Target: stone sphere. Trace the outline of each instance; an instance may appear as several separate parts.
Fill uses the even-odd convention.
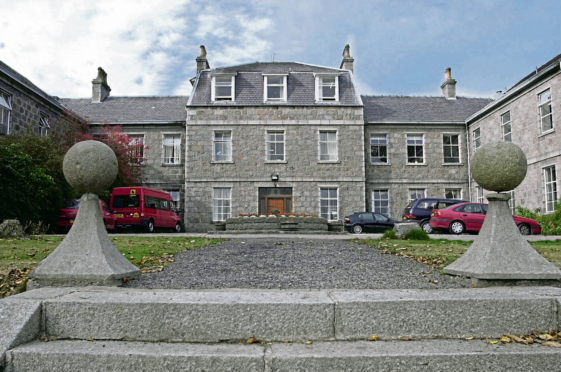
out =
[[[71,186],[80,192],[85,193],[93,193],[98,194],[109,187],[116,178],[118,171],[118,165],[116,155],[110,147],[101,142],[91,140],[78,143],[71,147],[64,157],[63,164],[63,171],[66,179]]]
[[[485,145],[478,149],[471,162],[471,172],[474,179],[478,185],[487,190],[497,192],[513,190],[522,182],[526,175],[527,171],[527,158],[519,146],[509,142],[494,142]]]

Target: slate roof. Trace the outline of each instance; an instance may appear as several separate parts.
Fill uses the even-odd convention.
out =
[[[493,100],[489,98],[475,98],[459,97],[455,100],[449,100],[443,97],[388,96],[361,96],[365,107],[364,114],[366,122],[385,123],[405,122],[418,123],[462,122],[471,115],[481,109]]]
[[[47,101],[51,104],[62,110],[66,108],[53,97],[49,95],[39,88],[29,80],[6,64],[0,60],[0,72],[4,74],[13,80],[17,82],[37,95]]]
[[[245,106],[266,106],[271,104],[263,103],[264,81],[262,74],[288,73],[287,84],[287,102],[275,102],[274,105],[294,105],[299,106],[318,105],[315,100],[315,78],[313,73],[340,73],[339,80],[339,102],[321,102],[320,105],[337,106],[362,105],[358,97],[352,82],[351,75],[348,71],[293,62],[256,62],[242,65],[214,69],[201,72],[198,82],[192,94],[190,105],[222,105]],[[211,102],[211,75],[217,73],[233,73],[237,73],[235,84],[235,100]]]
[[[101,103],[92,103],[91,98],[69,99],[67,98],[59,100],[68,108],[88,121],[95,123],[105,121],[112,123],[119,122],[133,122],[138,123],[163,121],[168,122],[179,121],[186,122],[186,104],[189,98],[188,96],[174,96],[142,97],[115,97],[109,96]]]

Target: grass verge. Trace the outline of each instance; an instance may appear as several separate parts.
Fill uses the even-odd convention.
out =
[[[0,239],[0,298],[22,291],[28,274],[38,263],[52,252],[60,243],[64,237],[54,236],[35,236],[27,240],[18,240]],[[167,263],[174,261],[174,256],[177,252],[199,248],[220,242],[225,240],[220,239],[183,237],[111,237],[112,242],[117,248],[131,263],[140,268],[143,273],[161,271]]]

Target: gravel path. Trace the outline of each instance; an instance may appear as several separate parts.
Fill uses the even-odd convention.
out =
[[[348,241],[283,238],[256,238],[252,239],[234,239],[221,243],[190,251],[178,253],[175,257],[176,261],[167,265],[163,272],[145,274],[138,280],[133,281],[127,286],[139,288],[209,289],[226,288],[279,289],[414,289],[461,288],[462,286],[437,273],[425,274],[431,270],[429,266],[401,257],[380,253],[380,251],[365,245]]]

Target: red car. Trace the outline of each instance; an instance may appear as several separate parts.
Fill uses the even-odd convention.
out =
[[[73,224],[77,214],[80,202],[80,199],[72,199],[68,200],[65,206],[59,210],[58,221],[58,233],[65,233],[69,231]],[[105,201],[99,200],[100,209],[104,224],[108,232],[115,232],[116,224],[116,219],[114,215],[110,211]]]
[[[473,203],[460,203],[444,209],[437,210],[433,210],[430,221],[430,226],[435,230],[448,231],[453,234],[461,234],[465,232],[479,232],[483,224],[487,210],[487,204]],[[518,216],[512,216],[522,235],[541,234],[541,225],[536,221],[531,219]]]

